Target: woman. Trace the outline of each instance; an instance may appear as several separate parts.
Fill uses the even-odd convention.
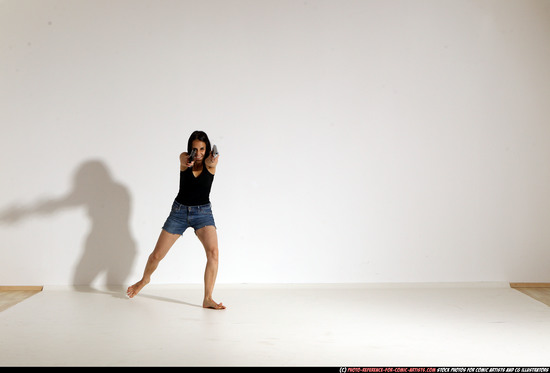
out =
[[[212,299],[212,295],[218,268],[218,243],[216,229],[209,198],[210,191],[219,157],[211,154],[211,145],[207,135],[201,131],[196,131],[189,137],[187,151],[180,155],[180,183],[179,192],[173,204],[171,212],[163,227],[154,250],[149,257],[141,280],[128,288],[127,295],[131,298],[138,294],[141,289],[148,283],[153,272],[172,246],[188,227],[192,227],[206,250],[207,262],[204,276],[205,288],[203,304],[203,308],[222,309],[227,308],[221,303],[217,303]],[[195,155],[191,160],[190,155],[195,151]]]

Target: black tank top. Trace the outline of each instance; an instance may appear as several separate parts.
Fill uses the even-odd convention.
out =
[[[214,175],[209,172],[207,167],[203,165],[203,170],[199,176],[195,177],[192,171],[192,168],[189,168],[184,171],[180,171],[180,179],[179,192],[176,198],[177,202],[187,206],[193,206],[204,205],[210,203],[209,196],[214,176]]]

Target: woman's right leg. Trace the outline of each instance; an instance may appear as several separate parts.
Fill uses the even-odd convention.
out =
[[[150,282],[151,275],[157,268],[159,263],[165,256],[176,241],[181,235],[168,233],[166,230],[162,230],[154,250],[150,255],[147,262],[142,279],[132,286],[128,287],[127,292],[128,297],[131,298],[138,294],[144,286]]]

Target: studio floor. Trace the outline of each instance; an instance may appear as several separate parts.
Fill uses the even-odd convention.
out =
[[[495,284],[415,285],[216,285],[215,298],[229,307],[223,311],[202,309],[202,285],[150,285],[133,299],[127,299],[123,292],[100,290],[45,287],[42,291],[0,312],[0,366],[348,366],[550,366],[550,306],[507,286]]]

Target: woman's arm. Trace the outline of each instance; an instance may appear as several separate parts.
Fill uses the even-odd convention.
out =
[[[206,158],[205,163],[209,171],[213,176],[215,173],[219,158],[219,155],[215,157],[211,154]]]
[[[189,156],[187,152],[184,152],[180,154],[180,170],[183,171],[190,167],[195,163],[193,162],[189,162]]]

